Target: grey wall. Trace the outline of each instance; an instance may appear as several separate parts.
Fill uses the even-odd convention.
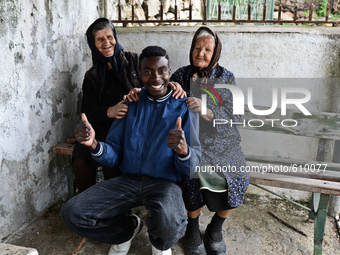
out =
[[[336,28],[318,27],[308,27],[296,26],[292,27],[280,26],[222,26],[218,27],[212,27],[218,34],[223,43],[222,54],[220,64],[232,71],[237,78],[311,78],[340,77],[340,46],[339,42],[340,34],[340,27]],[[198,27],[195,27],[153,27],[149,28],[143,27],[118,28],[117,31],[119,38],[119,42],[123,45],[126,50],[140,52],[146,45],[159,45],[165,48],[170,54],[172,71],[174,71],[181,66],[189,63],[189,50],[193,35]]]
[[[78,101],[84,73],[91,65],[88,49],[84,34],[89,24],[102,13],[101,1],[76,0],[72,1],[33,0],[29,1],[21,0],[0,0],[0,64],[1,68],[0,85],[0,174],[0,239],[4,238],[18,229],[67,193],[66,175],[61,156],[57,157],[53,151],[53,146],[72,134],[78,117],[76,113],[79,106]]]
[[[84,73],[92,64],[84,33],[89,24],[103,13],[101,1],[76,0],[72,1],[33,0],[29,1],[19,0],[1,0],[0,5],[0,54],[1,58],[0,95],[0,168],[0,178],[2,182],[0,188],[0,238],[4,239],[27,223],[67,193],[66,174],[61,157],[54,154],[52,146],[72,135],[79,118],[79,101],[81,97],[81,86]],[[278,78],[287,77],[296,78],[339,77],[340,73],[340,28],[235,27],[229,26],[221,28],[215,28],[224,43],[221,64],[234,72],[235,76],[241,78]],[[153,28],[117,28],[119,41],[126,50],[140,52],[145,46],[154,44],[163,46],[169,51],[173,71],[179,67],[188,64],[188,52],[193,34],[197,27],[155,27]],[[247,143],[242,144],[248,151],[255,148]],[[327,108],[327,103],[312,107]],[[245,134],[245,142],[253,136]],[[324,93],[331,88],[321,88]]]

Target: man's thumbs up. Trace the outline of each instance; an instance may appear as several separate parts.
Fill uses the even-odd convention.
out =
[[[89,124],[88,120],[85,114],[86,113],[82,113],[81,117],[84,124]]]
[[[181,117],[178,117],[176,122],[177,130],[182,130],[182,121]]]
[[[173,129],[169,131],[168,142],[168,147],[174,149],[176,153],[182,156],[186,156],[188,153],[188,146],[186,142],[184,131],[182,129],[182,121],[181,117],[178,117],[176,123],[176,129]]]
[[[75,131],[76,139],[77,141],[86,146],[91,147],[93,146],[94,142],[95,132],[84,113],[82,113],[81,118],[83,123],[78,124]]]

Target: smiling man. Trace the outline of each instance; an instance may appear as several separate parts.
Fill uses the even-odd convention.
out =
[[[151,46],[144,49],[140,57],[140,76],[144,86],[137,102],[129,103],[129,111],[126,118],[114,121],[104,143],[94,140],[95,132],[83,113],[83,124],[77,125],[76,136],[78,141],[89,147],[94,159],[100,163],[109,167],[119,165],[123,175],[100,183],[86,190],[63,205],[61,215],[64,222],[74,233],[97,241],[112,244],[109,255],[117,254],[122,255],[128,253],[132,240],[142,228],[143,222],[135,215],[128,215],[124,213],[135,207],[144,205],[149,212],[149,216],[145,220],[152,246],[152,254],[172,254],[170,247],[184,235],[187,223],[181,189],[178,184],[182,174],[188,175],[190,171],[190,160],[192,166],[198,165],[200,157],[198,134],[198,113],[191,113],[186,104],[186,98],[178,99],[171,97],[173,90],[168,84],[170,76],[169,58],[165,50],[156,46]]]

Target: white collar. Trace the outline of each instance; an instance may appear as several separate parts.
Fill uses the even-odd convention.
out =
[[[158,98],[154,98],[148,95],[147,94],[148,99],[152,101],[152,102],[156,101],[154,102],[162,102],[166,100],[170,97],[173,92],[173,91],[172,87],[168,85],[168,86],[170,89],[169,93],[168,93],[162,97]]]

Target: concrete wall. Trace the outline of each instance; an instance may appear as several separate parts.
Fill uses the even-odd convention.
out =
[[[211,28],[217,32],[223,43],[223,49],[220,64],[232,71],[237,78],[323,78],[340,77],[340,45],[338,41],[340,36],[340,28],[314,27],[293,26],[295,27],[279,26],[215,26]],[[159,45],[164,47],[170,53],[172,72],[184,65],[189,64],[189,51],[193,35],[198,27],[141,27],[117,28],[117,33],[119,37],[119,42],[124,46],[125,50],[139,52],[145,47],[149,45]]]
[[[0,189],[0,238],[4,239],[45,210],[50,205],[67,193],[66,174],[61,157],[53,154],[53,146],[73,133],[75,127],[79,120],[79,101],[81,97],[81,86],[84,73],[92,64],[84,33],[89,24],[103,13],[102,2],[81,0],[71,1],[33,0],[29,1],[19,0],[1,0],[0,5],[0,54],[1,58],[0,117],[0,178],[2,182]],[[221,64],[234,72],[235,76],[241,78],[278,78],[289,77],[296,78],[339,77],[340,59],[339,28],[318,28],[254,27],[229,27],[215,28],[224,43]],[[188,64],[188,52],[193,34],[197,27],[156,27],[152,28],[117,28],[119,41],[126,50],[140,52],[145,46],[154,44],[163,46],[169,51],[173,71],[179,67]],[[246,148],[249,143],[246,138],[243,144]],[[322,88],[321,92],[330,91],[330,88]],[[248,146],[250,150],[254,150],[254,146]],[[327,107],[327,103],[320,107]],[[338,106],[335,101],[332,105]]]
[[[66,171],[63,167],[62,156],[56,156],[53,150],[53,146],[73,133],[78,117],[80,91],[84,73],[91,65],[91,59],[85,37],[86,28],[96,18],[102,15],[102,4],[100,0],[96,1],[76,0],[72,1],[64,0],[59,1],[47,0],[0,0],[0,64],[1,68],[0,89],[0,177],[2,181],[0,187],[0,240],[17,230],[67,193]]]

